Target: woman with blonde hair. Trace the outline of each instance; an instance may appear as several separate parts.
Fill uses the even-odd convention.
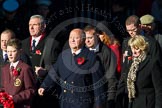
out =
[[[131,56],[127,56],[122,66],[121,76],[118,87],[117,94],[116,108],[162,108],[162,102],[161,104],[162,98],[162,70],[157,60],[151,58],[151,57],[148,52],[149,45],[145,40],[143,36],[139,35],[136,36],[131,38],[128,42],[128,44],[131,48],[132,54]]]

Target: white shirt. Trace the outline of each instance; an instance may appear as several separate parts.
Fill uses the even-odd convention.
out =
[[[41,35],[37,37],[32,37],[31,46],[33,45],[33,40],[37,41],[35,43],[35,48],[37,46],[42,35]]]
[[[99,44],[94,48],[89,48],[89,50],[96,52],[100,51],[99,50]]]
[[[14,63],[12,62],[10,63],[10,67],[13,66],[14,68],[18,65],[19,61],[15,62]]]
[[[81,49],[80,49],[75,52],[71,49],[72,54],[76,53],[74,54],[77,55],[81,52]]]

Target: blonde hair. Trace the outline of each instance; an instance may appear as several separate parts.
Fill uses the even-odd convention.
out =
[[[142,51],[147,52],[148,50],[148,41],[147,43],[142,35],[136,35],[136,36],[131,38],[128,42],[128,45],[136,49],[140,49]]]
[[[7,46],[12,46],[17,49],[20,50],[22,48],[22,44],[20,40],[15,38],[16,39],[11,39],[7,42]]]

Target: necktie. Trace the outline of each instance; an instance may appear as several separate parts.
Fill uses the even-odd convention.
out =
[[[8,55],[6,53],[4,56],[4,62],[6,62],[8,58]]]
[[[73,53],[71,54],[74,56],[77,54]]]
[[[10,72],[11,78],[13,74],[14,66],[11,66],[10,68]]]
[[[34,53],[35,45],[36,41],[34,40],[33,39],[32,46],[32,50]]]
[[[12,72],[14,68],[14,67],[15,66],[11,66],[10,68]]]

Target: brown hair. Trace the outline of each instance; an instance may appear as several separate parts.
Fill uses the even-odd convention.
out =
[[[112,37],[108,36],[105,32],[100,32],[101,35],[103,35],[103,41],[102,42],[107,45],[110,46],[108,45],[114,44],[118,44],[116,45],[120,46],[120,44],[118,40],[114,37]]]
[[[140,20],[138,16],[134,15],[129,16],[126,20],[125,23],[125,25],[135,24],[133,25],[138,26],[140,24]]]
[[[7,46],[12,46],[19,50],[22,48],[22,44],[20,40],[16,39],[11,39],[7,42]]]

